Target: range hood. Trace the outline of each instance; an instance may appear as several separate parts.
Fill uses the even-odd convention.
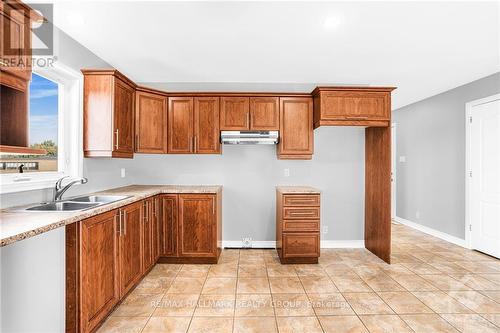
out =
[[[221,144],[240,144],[244,145],[265,144],[277,144],[279,139],[279,131],[221,131]]]

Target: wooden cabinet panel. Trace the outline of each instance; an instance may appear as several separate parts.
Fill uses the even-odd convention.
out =
[[[177,256],[178,253],[177,248],[177,232],[178,204],[178,196],[174,194],[169,194],[160,196],[161,216],[161,228],[160,252],[160,256]]]
[[[296,220],[290,219],[286,219],[288,220],[283,220],[283,232],[319,232],[320,225],[320,221],[318,220],[310,220],[300,219]]]
[[[250,97],[250,130],[279,130],[279,97]]]
[[[160,244],[161,226],[160,203],[160,196],[155,196],[152,200],[153,207],[152,210],[152,214],[153,228],[152,226],[153,232],[152,240],[153,244],[153,259],[155,263],[158,259],[160,255]]]
[[[284,207],[283,210],[283,218],[288,219],[318,219],[320,216],[320,208],[318,207]]]
[[[193,153],[193,142],[194,136],[193,123],[194,119],[193,104],[193,97],[169,97],[168,116],[168,153]]]
[[[318,87],[313,91],[314,101],[314,128],[322,125],[351,126],[360,126],[383,127],[389,126],[390,114],[390,107],[391,91],[395,88],[387,87],[322,87]]]
[[[285,194],[287,195],[283,195],[283,205],[286,206],[319,206],[320,204],[320,195],[308,194],[303,195],[299,194]]]
[[[90,332],[106,317],[108,313],[120,299],[120,295],[118,281],[118,262],[117,211],[115,210],[85,220],[81,222],[81,285],[82,289],[81,308],[81,332]]]
[[[153,208],[153,198],[148,198],[143,201],[142,229],[142,254],[143,272],[149,270],[154,263],[153,242],[153,220],[152,216]]]
[[[123,296],[131,289],[140,278],[142,274],[142,247],[141,238],[142,228],[141,224],[142,210],[143,202],[136,202],[121,209],[121,215],[120,220],[121,224],[120,231],[119,253],[120,263],[120,295]]]
[[[249,97],[221,97],[220,120],[220,130],[247,130],[250,128]]]
[[[115,79],[115,88],[114,111],[115,122],[114,126],[114,143],[113,156],[133,156],[134,138],[134,107],[135,93],[133,88],[121,80],[119,79]]]
[[[84,74],[84,123],[83,136],[85,157],[106,157],[133,158],[134,140],[135,86],[132,82],[116,70],[81,70]]]
[[[179,219],[178,224],[179,230],[178,234],[179,244],[179,256],[188,257],[211,257],[216,255],[217,247],[216,241],[217,239],[217,231],[215,210],[216,201],[215,195],[185,194],[179,195]]]
[[[136,128],[135,130],[136,136],[135,140],[136,152],[143,153],[167,153],[167,98],[162,95],[138,91],[136,94],[136,113],[135,122]]]
[[[1,37],[0,48],[0,70],[3,72],[0,76],[4,75],[8,73],[28,82],[31,78],[31,22],[34,18],[30,16],[30,8],[22,3],[5,1],[0,6],[0,33]]]
[[[219,97],[196,97],[194,100],[194,152],[202,154],[217,154],[221,152],[219,124]]]
[[[319,256],[320,242],[320,238],[319,233],[284,233],[283,236],[283,256],[286,258],[292,258],[311,257],[316,258]]]
[[[280,141],[278,145],[278,157],[281,159],[311,159],[313,151],[313,117],[312,98],[306,98],[288,97],[286,98],[280,98]]]

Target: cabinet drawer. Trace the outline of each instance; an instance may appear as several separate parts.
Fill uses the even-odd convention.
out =
[[[319,232],[320,225],[320,221],[318,220],[283,220],[283,231],[286,232]]]
[[[286,219],[319,219],[320,217],[320,207],[283,207],[283,218]]]
[[[292,258],[301,257],[319,257],[320,239],[319,233],[284,233],[283,236],[283,257],[287,258],[294,257]]]
[[[320,196],[318,195],[309,195],[293,194],[283,195],[283,205],[286,206],[319,206],[320,204]]]

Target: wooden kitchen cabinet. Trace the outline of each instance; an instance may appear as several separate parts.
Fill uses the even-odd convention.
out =
[[[82,292],[80,309],[81,308],[80,322],[81,332],[91,332],[108,314],[120,299],[119,281],[118,242],[117,232],[118,228],[117,210],[113,210],[87,219],[81,222],[81,287]]]
[[[153,206],[154,198],[148,198],[143,201],[142,220],[142,272],[148,271],[153,265],[155,261],[154,255],[154,251],[153,230],[154,229]]]
[[[390,117],[391,91],[395,88],[379,87],[317,87],[312,93],[314,100],[314,128],[324,125],[385,127],[389,126]]]
[[[320,193],[317,189],[289,186],[281,187],[276,188],[276,247],[281,264],[317,263],[320,255]]]
[[[279,130],[279,97],[250,97],[250,119],[249,130]]]
[[[168,153],[201,154],[215,154],[220,153],[219,128],[219,97],[169,97],[168,118],[169,127],[168,134]]]
[[[250,130],[279,130],[279,97],[266,97],[221,97],[221,101],[220,124],[221,130],[237,130],[241,131]]]
[[[167,153],[167,97],[161,94],[143,91],[136,91],[135,124],[135,152],[142,153]]]
[[[181,194],[179,197],[178,220],[178,233],[179,257],[217,257],[217,244],[216,203],[216,199],[215,195],[209,194],[205,195],[197,194]]]
[[[221,238],[222,234],[221,223],[221,193],[213,194],[196,194],[165,194],[160,196],[162,212],[161,226],[161,245],[160,262],[176,263],[216,263],[220,254],[221,248]]]
[[[250,102],[248,97],[221,97],[220,118],[220,130],[248,130],[250,125],[250,113],[249,104]]]
[[[303,97],[285,97],[280,99],[280,140],[277,151],[279,159],[311,159],[313,152],[313,103],[311,98]]]
[[[152,199],[152,229],[153,237],[152,235],[153,259],[153,264],[156,263],[160,255],[160,246],[161,224],[161,215],[160,200],[160,196],[158,195]]]
[[[133,158],[134,146],[134,120],[135,98],[135,84],[116,70],[82,70],[84,77],[84,157],[108,157]]]
[[[119,276],[120,286],[120,295],[123,296],[137,283],[142,276],[142,260],[143,256],[142,241],[142,232],[143,202],[140,201],[124,207],[119,210],[119,262],[120,272]]]
[[[221,151],[219,121],[219,97],[194,97],[194,153],[201,154],[219,154]]]

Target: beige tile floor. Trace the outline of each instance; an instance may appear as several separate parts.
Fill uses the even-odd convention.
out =
[[[413,332],[422,333],[445,332],[500,332],[500,261],[477,252],[467,250],[400,225],[393,225],[392,265],[387,265],[365,249],[322,249],[319,265],[280,265],[275,250],[224,250],[217,265],[157,265],[113,313],[100,329],[98,333],[181,332],[254,332],[258,333],[277,332],[283,333],[346,332],[396,333]]]

